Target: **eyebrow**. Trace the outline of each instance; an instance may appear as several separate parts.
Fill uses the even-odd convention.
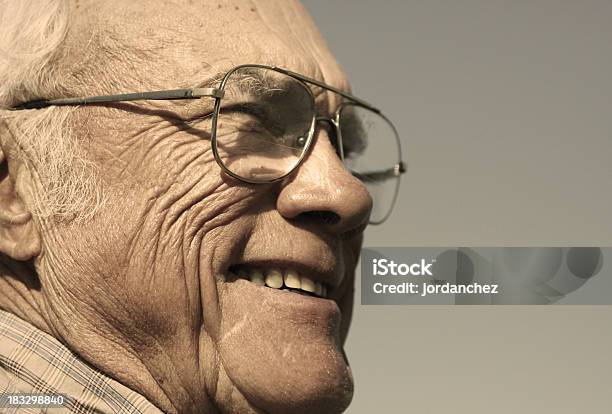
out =
[[[288,76],[303,83],[312,91],[315,97],[319,94],[311,89],[315,87],[319,88],[323,91],[330,91],[339,95],[346,99],[351,100],[377,113],[381,112],[379,108],[362,99],[355,96],[351,93],[345,91],[321,81],[287,69],[275,66],[265,67],[267,68]],[[253,85],[258,85],[265,86],[267,79],[263,77],[261,71],[253,70],[247,74],[233,71],[230,76],[241,76],[243,81],[248,79],[252,81],[248,88],[241,90],[248,93],[262,92],[262,89],[256,89]],[[219,71],[200,85],[213,88],[220,87],[222,81],[232,69]],[[257,66],[252,66],[254,70]]]
[[[231,73],[232,85],[238,85],[240,91],[250,93],[265,92],[279,87],[283,85],[275,85],[270,76],[265,76],[261,70],[252,70],[248,71],[236,71]],[[226,70],[217,72],[204,81],[198,83],[196,87],[217,88],[219,87],[229,71],[230,70]]]
[[[222,70],[224,71],[219,71],[211,75],[206,76],[206,79],[201,81],[202,82],[197,83],[192,87],[197,88],[212,88],[216,87],[220,85],[223,79],[228,72],[228,70]]]
[[[292,78],[303,82],[309,85],[313,86],[334,92],[349,99],[353,100],[366,105],[364,106],[372,107],[372,105],[354,96],[350,93],[316,79],[276,66],[272,66],[266,69],[273,69],[279,73],[286,75]],[[195,85],[195,87],[206,87],[213,88],[218,87],[226,76],[232,69],[232,68],[217,71],[212,75],[208,76],[207,79]],[[239,76],[241,81],[244,81],[248,79],[254,80],[257,84],[265,84],[268,80],[262,75],[262,71],[254,70],[246,74],[238,71],[231,74],[231,76]]]

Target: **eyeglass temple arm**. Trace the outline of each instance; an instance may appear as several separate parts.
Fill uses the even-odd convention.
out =
[[[104,103],[124,101],[149,100],[169,100],[192,99],[198,99],[204,97],[210,97],[219,98],[223,97],[223,91],[216,88],[192,88],[188,89],[180,89],[159,91],[132,93],[98,96],[56,99],[32,101],[15,106],[12,110],[31,109],[37,109],[52,106],[85,105],[93,103]]]
[[[406,168],[404,162],[401,161],[393,167],[388,169],[375,171],[364,172],[360,173],[353,171],[352,170],[352,174],[357,178],[365,182],[370,181],[381,181],[385,179],[390,178],[397,177],[406,172]]]

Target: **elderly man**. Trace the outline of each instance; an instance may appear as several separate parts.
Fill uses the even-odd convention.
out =
[[[349,94],[347,80],[302,6],[294,1],[176,1],[13,0],[1,2],[0,41],[0,253],[0,389],[5,411],[38,403],[14,396],[62,396],[53,400],[64,412],[155,413],[338,413],[348,407],[353,391],[351,372],[342,348],[350,321],[355,270],[364,229],[369,222],[381,222],[390,212],[402,167],[394,128],[375,107]],[[367,142],[376,139],[375,152]],[[367,128],[378,127],[375,137]]]

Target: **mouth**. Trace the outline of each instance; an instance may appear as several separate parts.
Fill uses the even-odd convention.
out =
[[[330,286],[324,282],[318,281],[306,276],[295,268],[287,267],[260,266],[240,264],[230,267],[229,272],[234,275],[236,279],[243,279],[249,281],[255,285],[277,290],[288,291],[300,295],[326,299],[330,290]]]

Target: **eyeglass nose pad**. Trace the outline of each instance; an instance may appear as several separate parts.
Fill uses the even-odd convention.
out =
[[[306,135],[302,135],[297,138],[296,146],[299,148],[304,148],[307,142],[308,142],[308,138]]]
[[[317,123],[321,122],[328,125],[328,135],[329,139],[337,154],[340,159],[343,160],[343,153],[339,143],[338,136],[338,127],[336,123],[333,119],[327,117],[317,116],[316,121]]]

